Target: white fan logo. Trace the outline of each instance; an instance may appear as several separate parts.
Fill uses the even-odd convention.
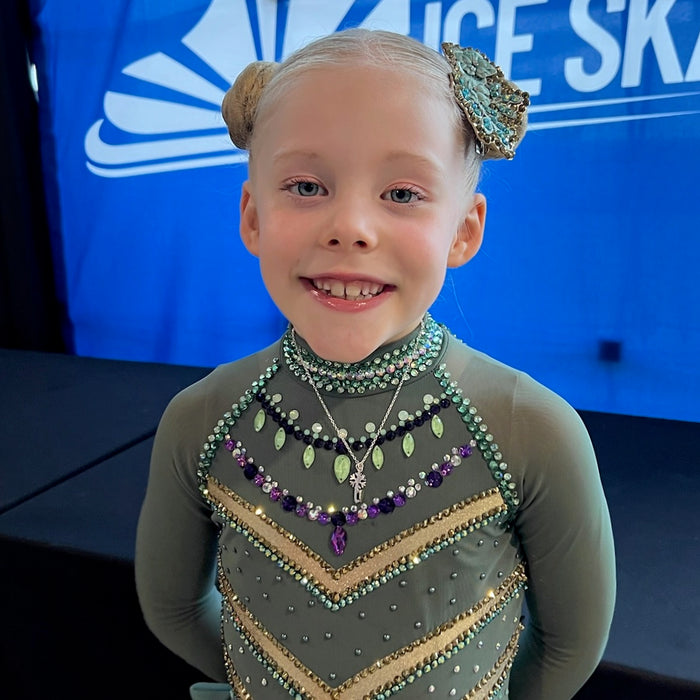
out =
[[[104,116],[91,126],[84,138],[88,170],[102,177],[123,177],[246,162],[248,154],[232,147],[220,111],[224,90],[190,67],[160,51],[125,66],[122,73],[157,88],[166,88],[183,96],[182,102],[109,91],[104,96]],[[250,17],[247,0],[213,0],[201,19],[182,39],[183,44],[222,78],[223,83],[230,84],[247,64],[258,59],[275,60],[276,53],[285,56],[312,38],[336,31],[353,6],[353,0],[339,0],[323,4],[306,0],[289,3],[284,27],[277,27],[278,3],[271,0],[256,0],[256,17]],[[383,0],[367,13],[360,26],[377,26],[406,34],[409,30],[409,3],[405,0]],[[103,136],[106,121],[124,137],[120,143],[110,143]],[[192,98],[211,106],[201,107],[191,105]]]

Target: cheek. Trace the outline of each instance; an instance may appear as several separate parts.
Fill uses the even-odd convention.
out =
[[[420,228],[412,238],[410,245],[406,245],[406,254],[412,256],[417,266],[424,269],[428,266],[445,268],[456,230],[456,226],[452,220],[444,219]]]
[[[284,228],[275,227],[264,230],[261,234],[259,242],[259,258],[261,271],[267,283],[273,285],[281,284],[285,280],[298,268],[303,251],[303,247],[293,231],[288,227]]]
[[[433,237],[426,237],[405,246],[403,253],[406,261],[405,266],[414,289],[420,296],[427,295],[432,299],[437,296],[445,281],[447,266],[447,245],[437,231],[433,231]]]

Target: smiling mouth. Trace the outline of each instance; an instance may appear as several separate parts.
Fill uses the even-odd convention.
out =
[[[385,285],[372,282],[359,280],[348,282],[330,278],[310,279],[310,281],[313,287],[317,290],[335,298],[344,299],[354,301],[370,299],[382,293],[385,289]]]

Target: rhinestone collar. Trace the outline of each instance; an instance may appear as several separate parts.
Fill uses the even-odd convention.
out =
[[[426,313],[424,327],[396,343],[382,347],[367,358],[357,363],[344,363],[325,360],[319,357],[299,338],[296,348],[291,335],[291,328],[287,329],[282,340],[282,352],[285,365],[297,378],[304,379],[307,373],[305,368],[297,361],[297,349],[310,372],[312,381],[324,392],[342,394],[363,394],[380,391],[399,384],[405,366],[410,365],[410,377],[414,378],[430,368],[443,349],[444,328]]]

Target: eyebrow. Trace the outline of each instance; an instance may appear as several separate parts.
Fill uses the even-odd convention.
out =
[[[387,161],[391,163],[402,161],[408,161],[435,172],[440,171],[440,163],[434,159],[409,151],[399,150],[401,151],[393,151],[388,154]]]
[[[272,155],[272,159],[274,163],[282,162],[294,158],[301,158],[309,160],[318,160],[321,158],[320,154],[310,150],[302,149],[292,149],[288,150],[280,150]]]
[[[437,173],[440,169],[440,164],[434,159],[409,151],[397,150],[389,152],[386,158],[387,162],[391,163],[403,161],[407,161]],[[273,162],[277,163],[296,158],[300,158],[313,161],[321,159],[322,155],[312,150],[304,149],[292,149],[288,150],[281,150],[272,155]]]

